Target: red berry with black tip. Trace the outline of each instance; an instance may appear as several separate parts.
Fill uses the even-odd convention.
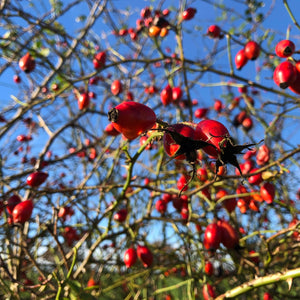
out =
[[[29,54],[31,53],[26,53],[19,61],[19,65],[20,69],[26,73],[30,73],[31,72],[35,69],[35,64],[36,66],[35,59]]]
[[[278,42],[275,48],[275,52],[277,56],[284,58],[291,56],[295,51],[295,45],[292,41],[288,40],[280,40],[282,41]]]
[[[248,59],[253,60],[257,59],[260,53],[260,46],[257,42],[253,41],[250,41],[245,45],[244,50],[245,55]]]

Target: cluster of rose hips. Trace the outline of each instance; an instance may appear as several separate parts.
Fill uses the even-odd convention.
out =
[[[278,57],[282,58],[286,58],[286,60],[280,63],[275,69],[273,75],[274,82],[281,88],[284,89],[288,88],[296,94],[300,94],[300,61],[296,61],[291,57],[295,52],[295,45],[292,41],[288,40],[283,40],[278,42],[275,48],[275,52]]]
[[[257,42],[253,41],[250,41],[246,43],[246,45],[242,49],[238,51],[235,57],[235,63],[237,70],[241,70],[246,64],[248,61],[249,60],[255,60],[257,59],[259,55],[261,50],[260,46]]]

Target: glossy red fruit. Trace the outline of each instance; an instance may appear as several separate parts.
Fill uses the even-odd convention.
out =
[[[218,223],[219,228],[220,226],[221,232],[221,243],[228,249],[232,249],[239,245],[239,238],[238,233],[232,225],[230,224],[225,220],[219,220]]]
[[[7,201],[7,204],[6,208],[8,213],[11,214],[12,214],[14,207],[21,202],[21,198],[17,195],[15,195],[11,196]]]
[[[206,168],[204,167],[205,168],[201,168],[197,169],[196,174],[196,175],[201,182],[205,182],[208,178],[208,173]]]
[[[260,53],[260,46],[257,42],[253,41],[249,41],[245,46],[244,49],[245,55],[248,59],[253,60],[257,59]]]
[[[187,191],[188,187],[188,183],[187,185],[189,178],[187,175],[181,175],[177,182],[177,187],[179,191],[184,192],[182,191]]]
[[[41,171],[37,171],[33,173],[32,173],[28,176],[26,181],[28,185],[32,187],[36,187],[40,185],[45,182],[48,177],[48,173],[46,173]]]
[[[184,12],[183,10],[182,17],[182,19],[185,20],[189,20],[193,19],[197,11],[195,8],[189,7],[191,8],[187,8]]]
[[[78,98],[78,107],[81,111],[82,110],[88,107],[90,102],[90,97],[88,92],[87,92],[80,94]]]
[[[142,8],[142,9],[140,13],[140,15],[143,19],[146,18],[147,18],[151,16],[151,9],[149,7],[146,7]]]
[[[261,173],[260,173],[253,175],[248,178],[248,182],[253,185],[258,185],[263,181]],[[259,169],[257,168],[253,168],[249,173],[249,174],[257,172]]]
[[[75,241],[79,240],[79,237],[77,233],[76,229],[70,226],[68,226],[64,228],[64,232],[63,234],[66,242],[69,247],[71,247]]]
[[[203,289],[202,291],[203,295],[203,299],[206,300],[210,300],[215,298],[216,296],[216,294],[214,288],[208,283],[204,285],[203,284]]]
[[[204,233],[204,237],[203,244],[205,248],[209,250],[213,249],[217,249],[219,248],[222,236],[221,229],[217,223],[212,223],[207,226],[205,231]]]
[[[295,45],[292,41],[288,40],[280,40],[282,41],[278,42],[275,48],[275,51],[276,55],[283,58],[291,56],[295,51]]]
[[[183,160],[181,159],[186,159],[186,156],[183,154],[176,156],[176,153],[180,147],[180,145],[175,142],[170,133],[166,132],[165,133],[163,137],[163,143],[165,152],[171,157],[175,156],[175,158],[178,159]],[[194,138],[195,130],[190,126],[183,123],[179,123],[168,126],[167,130],[168,129],[169,131],[173,131],[178,133],[186,137]]]
[[[120,222],[120,223],[125,221],[128,214],[128,212],[126,208],[122,208],[124,209],[121,209],[115,213],[113,217],[115,221]]]
[[[20,83],[21,81],[21,77],[19,75],[15,75],[14,74],[13,79],[15,83]]]
[[[104,130],[107,135],[112,136],[117,136],[121,133],[120,132],[116,130],[112,123],[109,123],[105,128]]]
[[[250,131],[253,127],[253,121],[251,117],[247,117],[243,120],[242,124],[243,128],[247,131]]]
[[[137,255],[139,259],[140,259],[144,266],[145,267],[149,267],[151,266],[153,261],[153,257],[152,253],[148,247],[146,246],[142,246],[138,245],[137,248]]]
[[[199,118],[199,119],[203,118],[207,115],[208,109],[209,108],[199,108],[195,110],[194,114],[195,118]]]
[[[223,200],[222,199],[222,204],[229,213],[230,213],[235,210],[237,203],[236,198],[231,198]],[[224,197],[229,195],[229,193],[224,189],[220,189],[216,194],[215,199],[216,197],[216,202]]]
[[[237,70],[241,70],[246,64],[248,62],[248,58],[246,57],[244,49],[242,49],[238,51],[235,57],[235,63]]]
[[[220,37],[221,29],[218,25],[212,25],[208,27],[207,31],[207,35],[212,38],[218,38]]]
[[[161,92],[160,97],[162,104],[165,106],[171,103],[173,99],[173,92],[171,87],[169,86],[171,85],[167,85]]]
[[[161,199],[157,200],[157,201],[155,205],[156,210],[160,213],[163,214],[166,212],[167,208],[167,202],[162,199]]]
[[[156,121],[156,116],[153,110],[149,107],[143,104],[136,102],[130,101],[121,103],[114,108],[109,111],[108,115],[109,121],[111,121],[115,129],[121,133],[130,140],[134,139],[147,130],[151,129],[155,125]]]
[[[33,208],[34,208],[33,201],[29,199],[21,202],[15,206],[12,212],[12,217],[13,223],[20,223],[22,224],[29,220],[32,214]]]
[[[268,146],[264,145],[260,146],[257,152],[256,157],[256,163],[260,166],[264,165],[269,161],[270,157],[270,150]]]
[[[116,80],[112,82],[111,86],[111,90],[112,94],[116,96],[120,94],[121,92],[122,94],[123,86],[122,88],[122,83],[118,80]]]
[[[172,100],[175,101],[180,101],[182,97],[182,90],[178,85],[177,87],[173,87],[172,90]]]
[[[265,292],[263,296],[263,300],[273,300],[273,298],[270,293],[266,292]]]
[[[213,265],[210,261],[209,261],[205,263],[205,268],[204,266],[205,273],[209,276],[211,276],[212,275],[214,270]]]
[[[229,133],[226,127],[221,123],[217,121],[207,119],[209,120],[203,120],[198,123],[196,128],[195,135],[195,139],[199,139],[210,143],[214,145],[216,148],[209,146],[204,147],[203,149],[206,153],[215,158],[217,158],[220,152],[220,147],[219,143],[223,141],[225,137],[229,137]]]
[[[100,52],[96,54],[95,55],[93,60],[93,64],[95,69],[100,69],[104,67],[106,60],[106,52],[102,51],[103,52]]]
[[[32,72],[35,68],[36,63],[35,62],[34,58],[29,54],[31,53],[26,53],[19,61],[19,65],[20,69],[26,73],[28,73]]]
[[[214,108],[216,112],[221,112],[223,108],[223,104],[222,101],[217,99],[216,101],[215,99]]]
[[[275,69],[273,75],[274,82],[281,88],[284,89],[294,83],[297,77],[297,70],[295,66],[289,61],[284,61],[279,64]]]
[[[265,182],[261,185],[260,190],[260,194],[262,198],[266,203],[271,204],[273,202],[275,195],[275,187],[272,183],[268,182]]]
[[[137,259],[137,253],[135,249],[133,248],[129,248],[125,251],[124,256],[124,262],[127,268],[130,268],[131,267],[136,263]]]
[[[299,222],[299,220],[295,217],[296,218],[292,218],[294,219],[290,222],[288,227],[290,228],[296,226]],[[298,240],[299,236],[299,232],[298,231],[294,231],[292,235],[293,237],[293,238]]]

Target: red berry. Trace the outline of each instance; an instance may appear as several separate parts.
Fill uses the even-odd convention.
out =
[[[223,141],[226,136],[229,137],[229,133],[226,127],[221,123],[217,121],[207,119],[209,120],[204,120],[199,122],[197,125],[195,133],[195,139],[206,141],[214,145],[216,148],[209,146],[204,147],[203,150],[205,152],[211,156],[215,158],[217,158],[220,152],[220,147],[219,143]],[[226,141],[225,144],[226,146]]]
[[[177,183],[177,187],[179,191],[187,191],[188,187],[188,185],[187,184],[189,179],[188,176],[184,175],[180,175],[182,176],[178,179]]]
[[[173,87],[172,90],[172,97],[173,101],[177,101],[181,100],[182,96],[182,91],[180,87]]]
[[[124,256],[124,262],[127,268],[129,268],[134,265],[137,259],[137,253],[135,249],[133,248],[129,248],[125,251]]]
[[[268,182],[264,182],[261,186],[260,189],[260,195],[265,202],[266,200],[266,203],[271,204],[273,202],[275,195],[275,187],[272,183]]]
[[[204,238],[203,243],[205,248],[209,250],[212,249],[217,249],[219,248],[222,236],[221,235],[221,229],[218,225],[217,223],[212,223],[207,226],[205,231],[204,234]]]
[[[252,117],[247,117],[243,120],[242,124],[243,128],[247,131],[251,130],[253,126],[253,122],[251,118]]]
[[[173,95],[172,88],[171,89],[170,85],[167,85],[161,92],[160,97],[163,105],[165,106],[171,103],[173,99]]]
[[[159,213],[164,214],[166,212],[167,208],[167,202],[162,199],[160,199],[156,202],[155,207],[156,209]]]
[[[191,20],[193,18],[197,11],[195,8],[190,8],[192,7],[188,8],[184,11],[183,11],[182,15],[182,19],[185,20]]]
[[[19,65],[20,69],[26,73],[29,73],[33,71],[35,67],[35,62],[34,58],[29,54],[31,53],[26,53],[19,61]]]
[[[127,101],[118,105],[114,108],[109,111],[108,115],[109,121],[111,121],[115,129],[123,134],[127,138],[131,140],[134,139],[147,130],[151,129],[156,123],[156,116],[153,110],[147,106],[143,104],[136,102],[131,101]]]
[[[205,263],[205,269],[204,267],[205,273],[209,276],[211,276],[212,275],[214,270],[213,265],[210,261],[209,261]]]
[[[248,58],[246,57],[244,49],[240,49],[242,50],[239,50],[235,57],[235,63],[237,70],[241,70],[246,64],[248,62]]]
[[[294,53],[295,49],[295,45],[292,41],[288,40],[283,40],[279,42],[278,42],[275,48],[275,51],[276,55],[283,58],[291,56]]]
[[[116,136],[120,134],[120,132],[116,130],[112,123],[109,123],[105,128],[105,130],[104,130],[107,135],[112,136]]]
[[[260,173],[253,175],[248,178],[249,183],[254,185],[258,185],[263,181],[261,173]],[[259,170],[257,169],[259,168],[254,168],[248,173],[252,174],[250,173],[254,173]]]
[[[260,52],[260,45],[254,41],[250,41],[245,45],[244,49],[245,55],[248,59],[253,60],[254,60],[259,56]]]
[[[113,217],[115,221],[120,222],[120,223],[125,221],[127,216],[128,212],[126,208],[122,208],[124,209],[120,209],[118,212],[117,211],[115,215],[114,213],[114,217]]]
[[[21,202],[15,206],[12,212],[12,217],[13,223],[20,223],[22,224],[29,220],[31,216],[34,207],[33,205],[33,201],[31,200],[26,200]]]
[[[100,52],[95,55],[93,60],[93,64],[95,69],[100,69],[104,67],[106,60],[106,52],[102,51],[104,52]]]
[[[88,281],[87,283],[87,287],[93,287],[98,285],[98,284],[94,279],[92,276]]]
[[[284,89],[286,88],[295,82],[297,78],[297,72],[298,74],[296,67],[289,61],[284,61],[277,66],[274,71],[273,76],[274,81],[280,88]]]
[[[18,75],[14,75],[13,79],[15,83],[20,83],[21,81],[21,77]]]
[[[273,298],[270,293],[266,292],[265,292],[263,296],[263,300],[273,300]]]
[[[122,93],[123,88],[121,82],[118,80],[116,80],[112,82],[111,86],[111,90],[112,94],[116,96],[120,94],[121,93]]]
[[[208,178],[208,176],[207,169],[205,168],[199,168],[198,170],[197,168],[196,174],[198,178],[201,182],[205,182]]]
[[[88,107],[90,102],[90,97],[88,92],[87,92],[80,94],[78,98],[78,107],[81,111],[82,110]]]
[[[205,117],[208,111],[208,108],[199,108],[195,110],[194,114],[195,118],[199,118],[200,119]]]
[[[214,108],[217,112],[221,112],[221,111],[223,108],[223,104],[221,100],[215,100],[214,107]]]
[[[207,31],[207,35],[212,38],[218,38],[220,37],[221,29],[218,25],[212,25],[210,26],[209,26]]]
[[[145,246],[142,246],[138,245],[137,248],[137,255],[139,259],[140,259],[144,266],[145,267],[150,267],[152,264],[153,260],[153,256],[149,248]]]
[[[28,185],[32,187],[36,187],[40,185],[45,182],[48,176],[48,174],[44,172],[39,171],[35,171],[37,172],[32,173],[28,176],[26,181]]]

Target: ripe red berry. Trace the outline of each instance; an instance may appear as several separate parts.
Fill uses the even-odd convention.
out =
[[[127,138],[131,140],[134,139],[147,130],[151,129],[156,123],[156,116],[153,110],[149,107],[143,104],[136,102],[131,101],[127,101],[118,105],[114,108],[109,111],[108,114],[109,121],[111,121],[115,129],[121,133]]]
[[[214,107],[214,108],[217,112],[221,112],[221,111],[223,108],[223,104],[221,100],[215,100]]]
[[[98,285],[98,284],[94,279],[92,276],[88,281],[87,283],[87,287],[93,287]]]
[[[112,136],[116,136],[120,134],[120,132],[116,130],[112,123],[109,123],[105,128],[104,130],[107,135]]]
[[[204,234],[204,238],[203,243],[205,248],[209,250],[213,249],[217,249],[219,248],[222,236],[221,235],[221,229],[218,225],[217,223],[212,223],[207,226],[205,231]]]
[[[128,268],[132,267],[135,263],[137,259],[137,253],[135,249],[133,248],[129,248],[125,251],[124,256],[124,262],[127,268]]]
[[[295,45],[292,41],[288,40],[280,40],[282,41],[278,42],[275,48],[275,51],[276,55],[283,58],[291,56],[295,51]]]
[[[266,203],[271,204],[273,202],[275,195],[275,187],[272,183],[268,182],[264,182],[261,186],[260,189],[260,195],[265,202],[266,200]]]
[[[45,182],[48,176],[48,174],[44,172],[39,171],[35,171],[37,172],[32,173],[28,176],[26,181],[28,185],[32,187],[36,187],[40,185]]]
[[[199,108],[195,110],[194,114],[195,118],[199,118],[199,119],[203,118],[207,115],[208,109],[209,108]]]
[[[12,217],[13,223],[20,223],[22,224],[29,220],[31,216],[34,207],[33,205],[33,201],[31,200],[26,200],[21,202],[15,206],[12,212]]]
[[[177,101],[181,100],[182,96],[182,89],[179,87],[173,87],[172,90],[172,99],[173,101]]]
[[[151,266],[153,261],[153,257],[152,253],[148,247],[146,246],[142,246],[138,245],[137,248],[137,255],[139,259],[140,259],[144,266],[145,267],[149,267]]]
[[[270,293],[266,292],[265,292],[263,296],[263,300],[273,300],[273,298]]]
[[[251,130],[253,126],[253,122],[251,117],[247,117],[243,120],[242,124],[243,128],[247,131]]]
[[[207,31],[207,35],[212,38],[218,38],[220,37],[221,29],[218,25],[212,25],[208,27]]]
[[[103,52],[100,52],[96,54],[95,55],[93,60],[93,64],[95,69],[100,69],[104,67],[106,60],[106,52],[102,51]]]
[[[270,157],[270,149],[265,145],[261,145],[263,146],[260,146],[257,152],[256,157],[256,162],[259,166],[264,165],[269,161]]]
[[[15,83],[20,83],[21,81],[21,77],[19,75],[15,75],[14,74],[13,79]]]
[[[114,217],[113,217],[115,221],[120,222],[120,223],[125,221],[128,214],[128,212],[126,208],[122,208],[124,209],[120,209],[118,212],[117,211],[115,215],[114,213]]]
[[[182,192],[183,191],[187,191],[188,187],[187,182],[188,184],[189,177],[186,175],[181,175],[177,182],[177,186],[178,190]]]
[[[157,201],[155,205],[156,210],[160,213],[163,214],[166,212],[167,208],[167,202],[162,199],[161,199],[157,200]]]
[[[244,48],[244,52],[246,57],[251,60],[256,60],[260,53],[260,46],[257,42],[253,41],[249,41],[245,46]]]
[[[162,104],[165,106],[171,103],[173,99],[173,93],[172,89],[169,84],[161,91],[161,92],[160,96]]]
[[[237,70],[241,70],[246,64],[248,62],[248,58],[246,57],[244,49],[242,49],[238,51],[235,57],[235,63]]]
[[[26,73],[29,73],[33,71],[35,67],[35,63],[36,65],[34,58],[29,54],[31,53],[26,53],[19,61],[19,65],[20,69]]]
[[[78,98],[78,107],[81,111],[82,110],[88,107],[90,102],[90,97],[88,92],[87,92],[80,94]]]
[[[182,19],[185,20],[191,20],[195,15],[197,11],[195,8],[190,8],[192,7],[188,8],[184,11],[183,11],[182,15]]]
[[[112,82],[111,86],[111,90],[112,94],[116,96],[120,94],[121,92],[122,94],[123,86],[122,88],[122,83],[118,80],[116,80]]]
[[[297,77],[297,72],[298,74],[296,67],[289,61],[284,61],[277,66],[274,71],[273,76],[274,81],[280,88],[284,89],[294,83]]]
[[[211,276],[212,275],[214,270],[213,265],[210,261],[209,261],[205,263],[205,269],[204,267],[205,273],[209,276]]]
[[[249,183],[254,185],[258,185],[263,181],[261,173],[260,173],[253,175],[248,178]],[[257,169],[259,168],[254,168],[248,173],[252,174],[250,173],[254,173],[259,170]]]

